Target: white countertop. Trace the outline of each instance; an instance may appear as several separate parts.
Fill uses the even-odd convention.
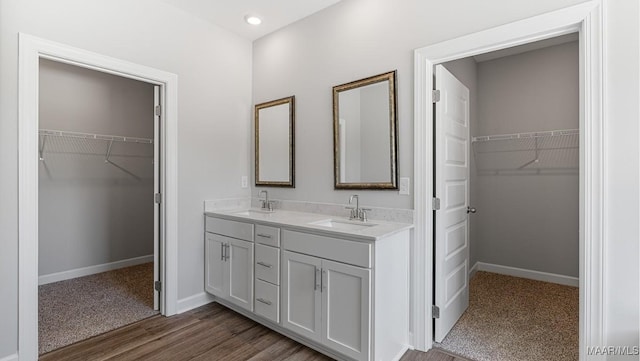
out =
[[[316,233],[332,236],[339,236],[346,237],[368,241],[375,241],[405,230],[413,228],[414,224],[399,223],[374,220],[363,222],[355,220],[351,222],[348,218],[343,217],[312,213],[297,212],[282,210],[276,210],[270,213],[263,213],[262,210],[253,208],[249,209],[245,209],[205,211],[205,215],[232,220],[241,221],[248,221],[296,230],[309,231]],[[313,223],[320,223],[328,220],[333,220],[338,222],[351,224],[363,227],[360,229],[338,229],[319,225]]]

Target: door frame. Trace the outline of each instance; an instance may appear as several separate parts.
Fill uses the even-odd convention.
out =
[[[603,234],[604,214],[602,207],[604,194],[604,177],[603,166],[604,156],[605,92],[603,31],[604,21],[602,0],[592,0],[584,3],[417,49],[414,54],[414,171],[415,183],[414,200],[415,214],[414,249],[412,262],[413,282],[413,323],[412,327],[414,347],[420,350],[429,350],[433,343],[432,317],[433,253],[431,245],[433,241],[432,197],[433,181],[433,125],[434,117],[432,109],[433,65],[575,32],[579,33],[580,132],[579,279],[579,326],[579,360],[586,360],[587,345],[605,345],[605,318],[604,283],[606,279],[605,250],[607,241]]]
[[[34,360],[38,358],[38,191],[39,59],[43,58],[153,84],[161,87],[161,101],[163,108],[161,119],[161,172],[160,176],[162,197],[161,209],[160,252],[161,273],[160,278],[163,288],[161,295],[161,313],[168,316],[177,313],[177,233],[178,219],[177,204],[178,200],[177,187],[177,75],[171,73],[28,35],[19,32],[18,85],[18,152],[18,231],[18,302],[20,306],[18,312],[18,352],[21,360]]]

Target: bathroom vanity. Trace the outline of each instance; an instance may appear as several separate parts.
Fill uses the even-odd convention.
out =
[[[325,215],[279,210],[269,213],[258,209],[205,212],[205,289],[220,303],[270,328],[334,358],[345,360],[371,360],[382,361],[399,360],[409,346],[409,242],[412,225],[378,221],[361,222]]]

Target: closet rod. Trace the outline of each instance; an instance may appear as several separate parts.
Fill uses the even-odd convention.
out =
[[[564,130],[556,130],[536,132],[521,133],[507,134],[493,135],[472,137],[472,142],[480,142],[502,140],[521,139],[540,138],[545,137],[560,136],[575,135],[579,134],[579,129],[566,129]]]
[[[135,143],[149,144],[153,144],[153,139],[145,138],[131,137],[123,136],[107,135],[88,133],[65,131],[42,129],[39,130],[39,135],[44,136],[52,136],[67,137],[85,139],[94,139],[108,141],[113,141]]]

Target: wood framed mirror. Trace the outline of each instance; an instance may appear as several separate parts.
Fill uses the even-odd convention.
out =
[[[396,84],[396,70],[390,72],[351,82],[333,87],[334,166],[335,189],[398,189],[397,154]]]
[[[255,186],[295,187],[295,147],[294,143],[295,109],[295,96],[288,97],[255,105]]]

